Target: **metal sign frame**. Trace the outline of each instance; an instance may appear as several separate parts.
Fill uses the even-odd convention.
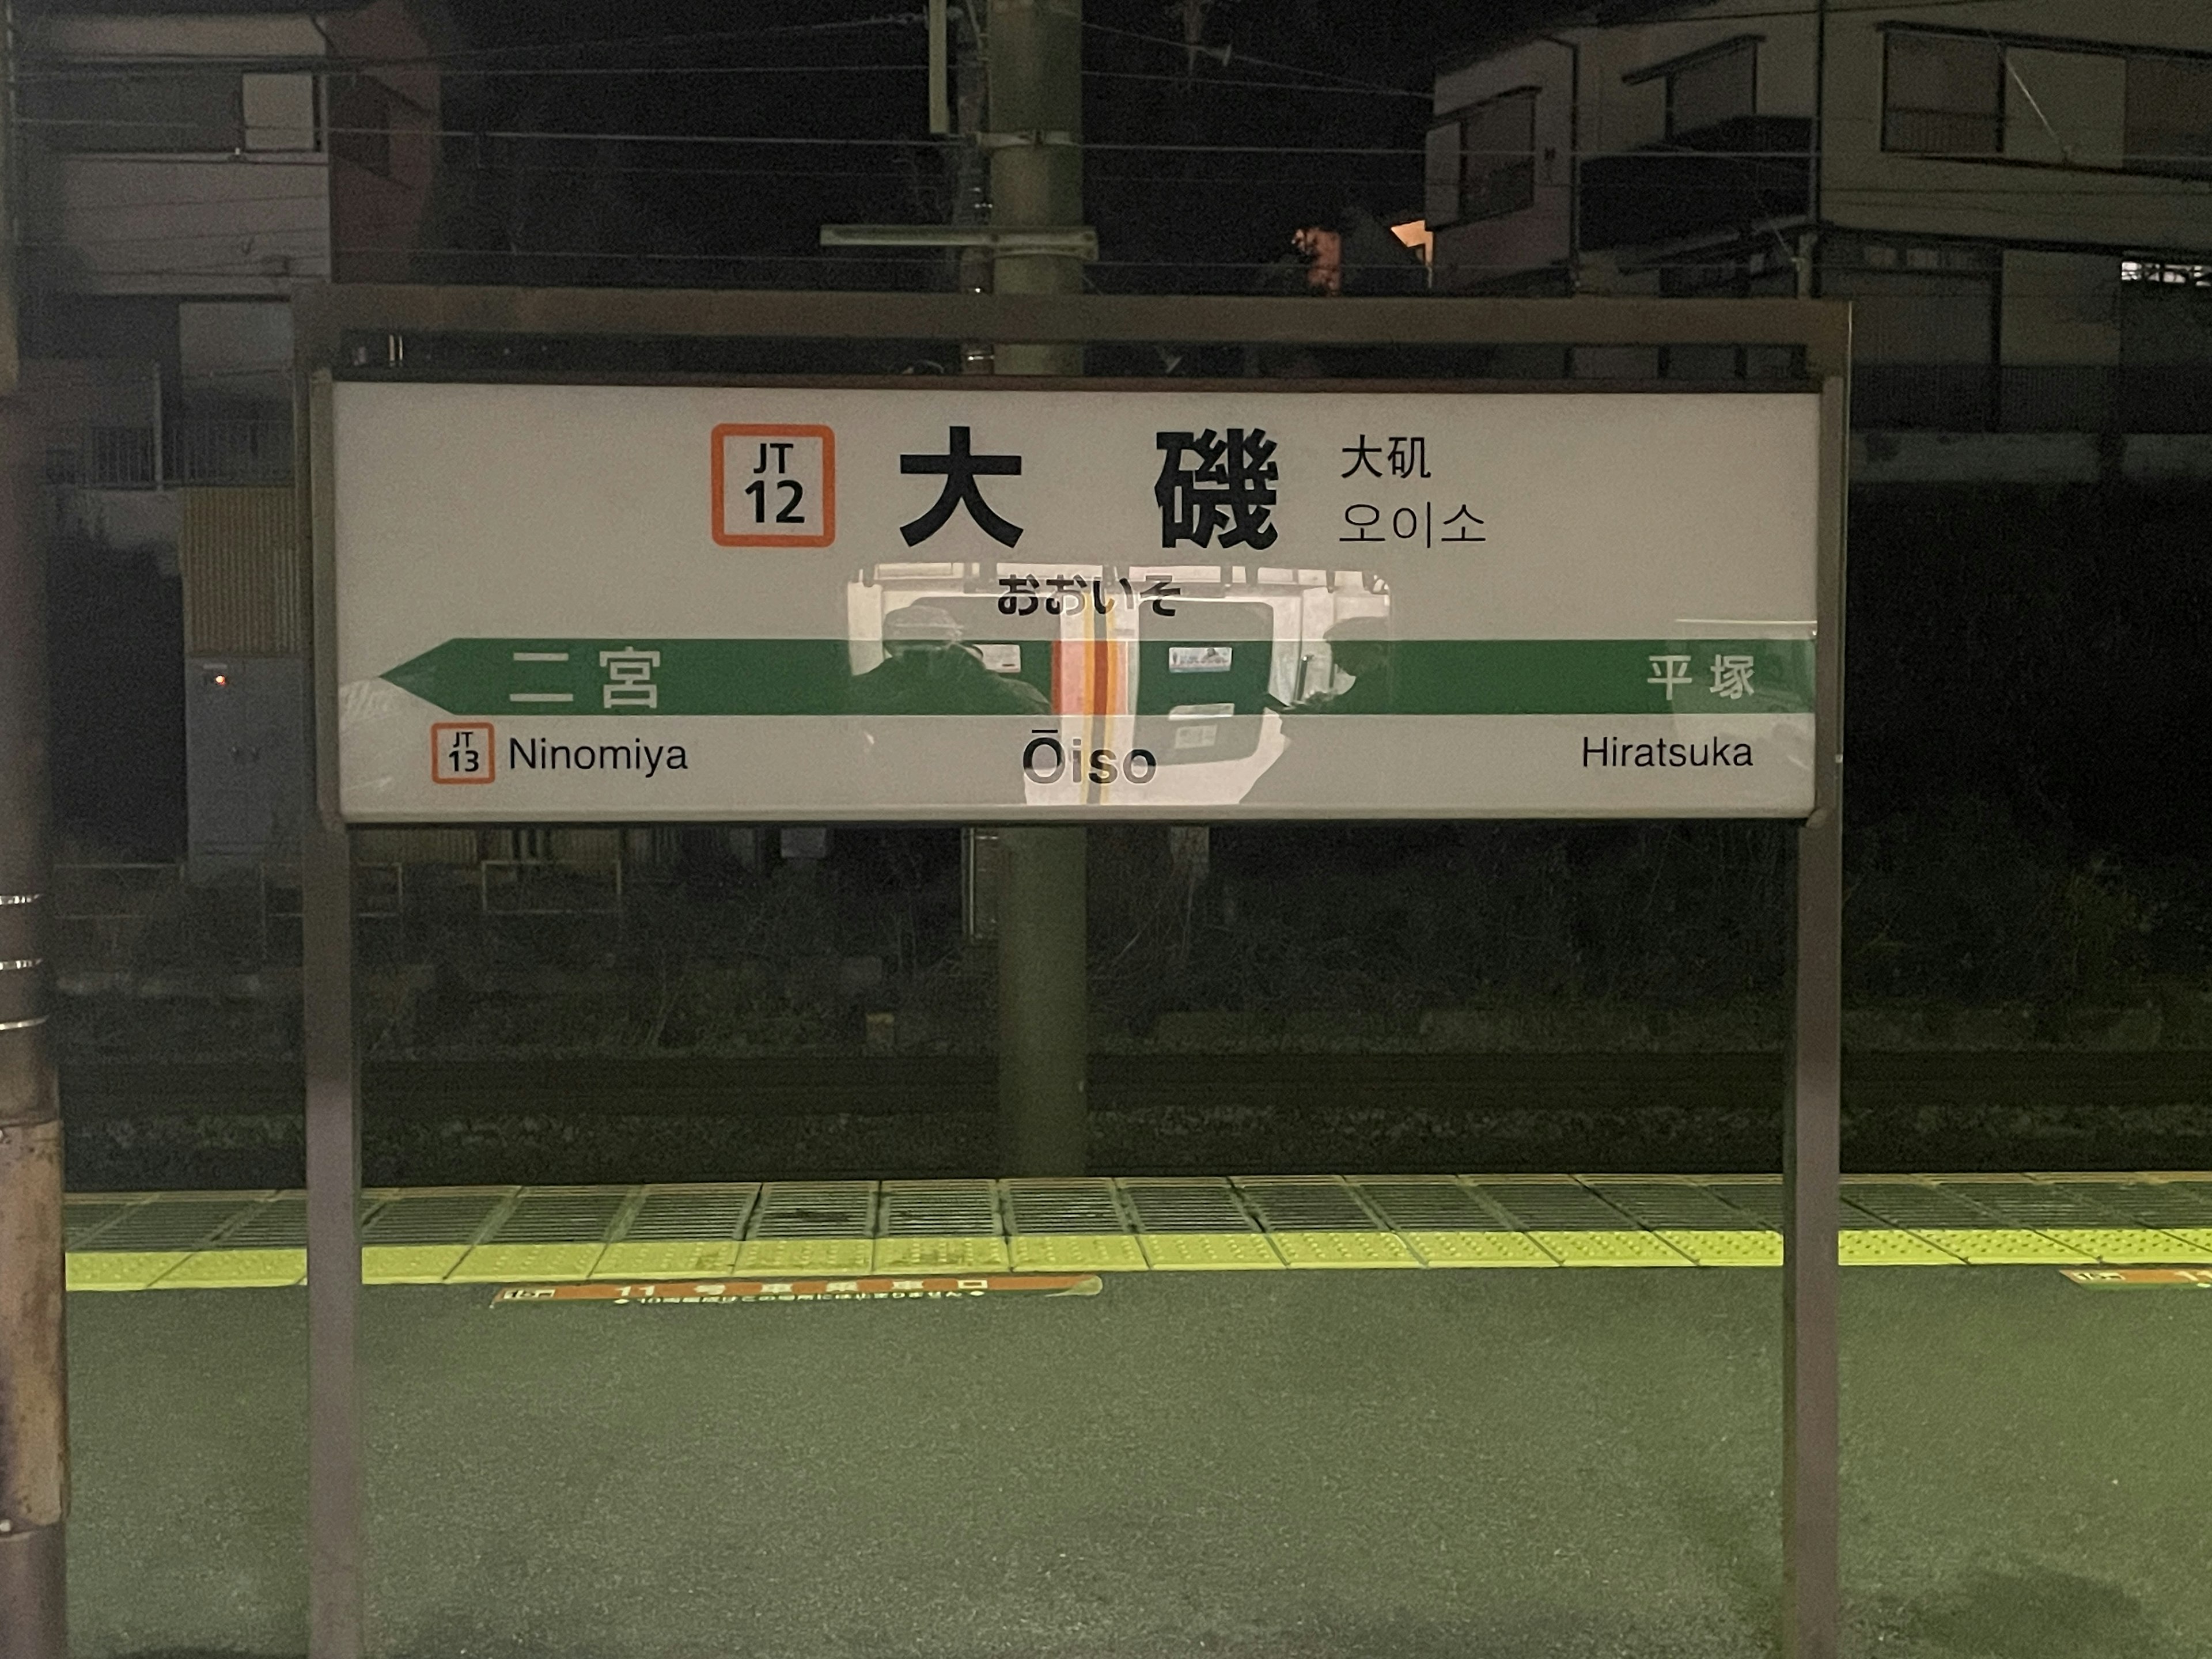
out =
[[[860,340],[989,340],[1014,343],[1186,343],[1214,344],[1662,347],[1687,344],[1798,348],[1820,399],[1813,810],[1799,827],[1790,1047],[1784,1117],[1783,1642],[1788,1659],[1835,1659],[1840,1634],[1838,1366],[1842,674],[1850,314],[1844,302],[1801,300],[1309,299],[1149,295],[863,294],[350,285],[307,289],[294,299],[296,485],[309,538],[313,794],[302,846],[310,1389],[309,1518],[310,1659],[358,1659],[363,1650],[359,1378],[361,1114],[354,1010],[350,832],[338,812],[331,480],[328,475],[329,399],[311,395],[313,380],[338,368],[348,337],[442,335]]]

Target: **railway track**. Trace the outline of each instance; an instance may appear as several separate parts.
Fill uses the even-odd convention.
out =
[[[1110,1113],[1169,1109],[1262,1110],[1304,1115],[1336,1111],[1765,1109],[1778,1106],[1784,1080],[1784,1058],[1773,1053],[1510,1054],[1268,1054],[1093,1055],[1090,1081],[1093,1109]],[[641,1055],[518,1060],[372,1060],[363,1066],[364,1108],[368,1115],[439,1119],[568,1115],[697,1118],[990,1114],[994,1109],[995,1067],[988,1057],[933,1055],[703,1059]],[[1845,1057],[1844,1091],[1849,1108],[1886,1113],[1929,1109],[2212,1105],[2212,1051],[2083,1052],[1862,1054]],[[302,1084],[296,1062],[98,1062],[63,1066],[64,1109],[73,1120],[284,1115],[300,1109]]]

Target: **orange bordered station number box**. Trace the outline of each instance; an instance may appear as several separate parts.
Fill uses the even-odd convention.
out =
[[[491,722],[434,722],[430,730],[432,782],[438,784],[489,784],[495,780],[495,731]]]
[[[832,428],[820,424],[720,424],[712,428],[712,537],[716,544],[727,547],[824,547],[833,543],[836,528],[835,439]]]

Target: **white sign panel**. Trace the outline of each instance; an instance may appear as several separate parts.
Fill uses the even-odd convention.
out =
[[[1474,817],[1799,816],[1811,810],[1819,404],[1814,394],[1389,392],[1219,389],[1024,390],[1001,381],[876,390],[337,384],[331,391],[343,811],[360,822]]]

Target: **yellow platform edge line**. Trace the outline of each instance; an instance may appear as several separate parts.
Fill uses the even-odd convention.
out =
[[[1339,1249],[1334,1234],[1292,1233],[1017,1236],[1011,1239],[760,1241],[743,1255],[736,1241],[637,1241],[629,1245],[377,1246],[364,1249],[363,1285],[488,1284],[685,1277],[747,1273],[912,1271],[1118,1272],[1568,1267],[1583,1269],[1695,1267],[1716,1269],[1780,1266],[1779,1235],[1711,1230],[1515,1232],[1409,1229],[1342,1236],[1362,1243]],[[1843,1267],[2156,1265],[2212,1264],[2212,1228],[2070,1229],[1850,1229],[1842,1234],[1838,1257]],[[67,1289],[90,1293],[165,1290],[299,1287],[305,1280],[304,1250],[69,1252]],[[906,1248],[920,1243],[966,1247],[945,1253]],[[900,1248],[878,1255],[879,1242]]]
[[[1287,1229],[1273,1232],[963,1235],[769,1240],[720,1238],[482,1245],[469,1240],[363,1248],[366,1285],[514,1282],[755,1273],[963,1270],[1111,1272],[1512,1267],[1774,1266],[1781,1260],[1782,1239],[1768,1229],[1662,1228],[1507,1231],[1410,1227],[1362,1231]],[[1844,1266],[2201,1264],[2212,1260],[2212,1206],[2203,1224],[1851,1229],[1844,1233],[1838,1255]],[[101,1249],[96,1232],[86,1247],[68,1252],[68,1287],[83,1291],[297,1286],[305,1276],[302,1249]],[[1390,1180],[1505,1187],[1641,1182],[1691,1187],[1776,1182],[1776,1175],[1611,1174],[1090,1178],[1076,1182],[1000,1182],[1002,1188],[1076,1186],[1098,1192],[1119,1186],[1247,1189],[1268,1184],[1358,1187]],[[2127,1183],[2212,1182],[2212,1171],[2128,1171],[1851,1174],[1844,1183],[2030,1185],[2059,1182]],[[368,1202],[428,1196],[511,1198],[526,1191],[568,1194],[759,1189],[759,1182],[376,1188],[363,1194]],[[287,1190],[69,1194],[71,1205],[252,1202],[301,1196]],[[980,1190],[980,1180],[895,1183],[900,1190]],[[874,1186],[863,1182],[773,1183],[782,1190]]]

